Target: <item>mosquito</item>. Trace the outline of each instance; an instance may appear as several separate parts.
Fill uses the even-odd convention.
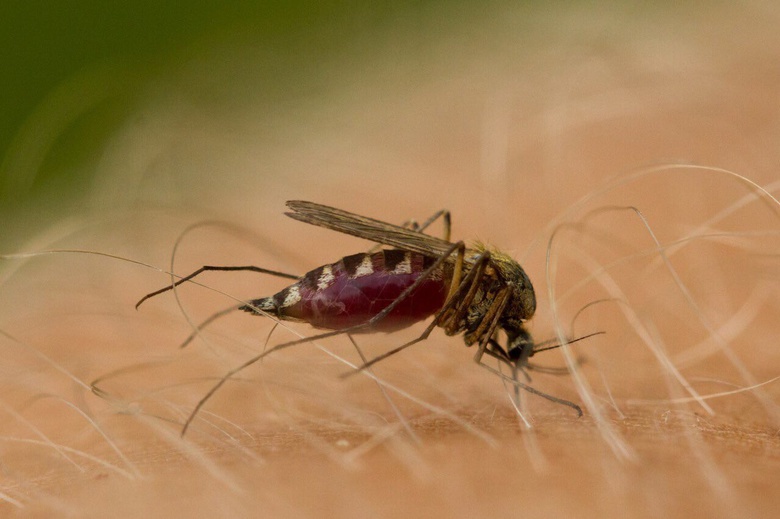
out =
[[[551,401],[573,408],[580,417],[583,411],[577,404],[540,391],[517,380],[519,371],[530,381],[525,369],[535,369],[528,361],[538,352],[560,347],[534,343],[524,324],[536,313],[536,298],[531,281],[519,263],[504,253],[479,243],[467,247],[463,241],[450,242],[450,213],[442,209],[421,225],[413,222],[400,226],[308,201],[288,201],[286,215],[296,220],[368,240],[389,248],[346,256],[335,262],[318,267],[301,277],[253,266],[205,266],[166,287],[146,295],[137,303],[136,308],[149,298],[172,289],[206,271],[230,271],[247,270],[295,280],[292,284],[272,296],[255,299],[235,308],[257,315],[270,316],[278,320],[305,322],[316,328],[330,330],[312,336],[278,344],[229,371],[198,403],[183,426],[182,437],[197,413],[214,393],[231,377],[274,351],[304,343],[346,334],[396,331],[434,316],[420,336],[366,362],[353,373],[361,371],[384,359],[428,338],[437,326],[450,336],[462,334],[466,346],[476,346],[474,362],[520,388]],[[438,238],[422,232],[440,217],[444,223],[444,238]],[[509,367],[512,373],[512,378],[482,361],[486,355]],[[504,346],[498,340],[499,330],[507,337]],[[207,319],[205,325],[227,312],[222,312]]]

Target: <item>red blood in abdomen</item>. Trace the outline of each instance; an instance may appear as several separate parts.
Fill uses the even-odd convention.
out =
[[[365,323],[392,303],[421,275],[420,271],[407,274],[388,273],[384,271],[376,271],[367,275],[351,278],[342,272],[334,272],[336,280],[328,287],[323,289],[309,288],[300,286],[301,299],[298,303],[282,309],[282,315],[306,321],[315,327],[328,329],[339,330]],[[426,279],[392,311],[375,325],[364,331],[392,331],[406,327],[416,322],[423,320],[437,312],[444,304],[449,286],[442,279]]]

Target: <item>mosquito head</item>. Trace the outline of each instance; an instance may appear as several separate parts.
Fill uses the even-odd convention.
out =
[[[525,328],[521,327],[513,330],[509,329],[505,329],[507,336],[507,346],[506,350],[509,358],[515,365],[524,365],[529,357],[533,356],[534,350],[534,342],[529,332]]]

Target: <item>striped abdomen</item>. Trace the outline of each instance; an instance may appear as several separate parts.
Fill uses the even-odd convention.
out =
[[[389,305],[426,270],[433,265],[435,259],[416,253],[399,250],[384,250],[371,254],[364,253],[345,257],[338,262],[320,267],[308,273],[298,281],[273,296],[250,301],[252,305],[281,319],[309,322],[314,327],[339,330],[365,323]],[[438,269],[430,275],[386,317],[378,322],[371,330],[390,331],[402,328],[431,316],[443,306],[449,289],[450,275],[446,275],[444,270]],[[243,310],[253,312],[252,307],[244,306]]]

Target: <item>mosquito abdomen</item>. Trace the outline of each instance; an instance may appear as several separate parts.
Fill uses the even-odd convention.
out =
[[[398,298],[404,290],[414,283],[425,270],[432,266],[436,259],[417,253],[400,250],[383,250],[372,254],[364,253],[345,257],[335,263],[322,266],[308,273],[297,282],[272,296],[251,301],[251,305],[282,319],[307,322],[316,327],[335,330],[341,330],[367,322]],[[407,297],[402,300],[394,310],[366,331],[391,331],[406,327],[431,316],[443,306],[451,282],[444,269],[432,273]],[[251,306],[243,306],[242,310],[255,311]]]

